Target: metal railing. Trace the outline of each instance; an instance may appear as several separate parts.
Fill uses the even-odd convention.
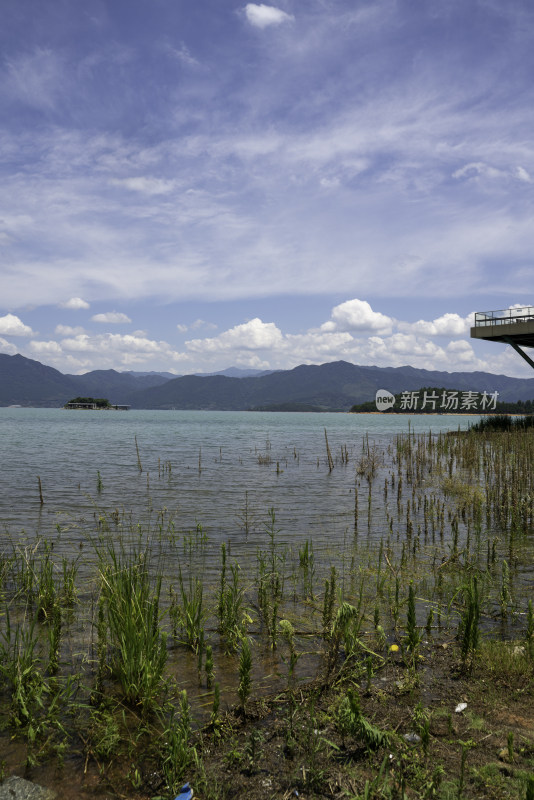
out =
[[[534,320],[534,306],[527,306],[495,311],[475,312],[475,327],[486,326],[492,326]]]

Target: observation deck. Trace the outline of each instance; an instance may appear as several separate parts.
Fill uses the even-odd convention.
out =
[[[510,344],[534,369],[534,361],[522,351],[521,347],[534,347],[534,306],[527,306],[495,311],[479,312],[475,313],[475,323],[470,332],[471,338]]]

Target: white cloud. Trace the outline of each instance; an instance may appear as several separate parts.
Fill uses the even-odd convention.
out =
[[[215,330],[218,326],[213,323],[208,322],[198,317],[190,326],[192,330],[197,330],[203,328],[209,330]]]
[[[99,323],[114,324],[127,323],[131,323],[132,320],[125,314],[121,312],[114,312],[109,312],[96,314],[91,317],[92,320]]]
[[[0,352],[10,355],[14,355],[18,352],[16,346],[8,342],[0,336]]]
[[[293,16],[275,7],[263,4],[248,3],[245,7],[245,12],[248,22],[255,27],[262,29],[273,25],[277,25],[294,20]]]
[[[7,59],[6,87],[9,93],[20,101],[42,110],[50,110],[55,106],[64,84],[63,66],[59,58],[52,50],[45,48],[37,48],[32,52],[22,54],[15,58]]]
[[[181,333],[185,333],[188,329],[188,327],[187,325],[178,323],[176,326],[177,330]]]
[[[387,316],[373,310],[368,302],[357,299],[352,299],[341,304],[333,308],[331,314],[331,320],[325,323],[321,327],[321,331],[353,331],[358,332],[367,331],[388,333],[392,329],[393,319]]]
[[[464,178],[471,179],[476,179],[482,177],[496,178],[504,176],[506,173],[502,170],[482,162],[471,162],[458,169],[453,173],[452,177],[458,179]]]
[[[90,304],[81,298],[79,297],[73,297],[65,302],[60,304],[60,307],[72,310],[76,310],[89,309]]]
[[[520,360],[505,347],[489,348],[490,356],[486,359],[477,355],[485,349],[478,341],[474,348],[468,338],[467,328],[472,315],[463,318],[453,313],[444,314],[434,320],[411,323],[396,320],[373,310],[367,301],[353,299],[334,307],[331,322],[299,333],[284,333],[274,322],[264,322],[258,317],[227,329],[218,335],[192,339],[186,342],[182,352],[167,342],[151,338],[146,331],[138,330],[131,334],[92,334],[79,327],[56,325],[55,333],[58,339],[46,341],[32,340],[22,353],[68,372],[80,372],[105,368],[126,369],[133,368],[179,370],[180,374],[213,371],[233,365],[259,369],[290,369],[300,364],[317,364],[344,359],[355,364],[398,367],[407,365],[430,370],[480,370],[529,377]],[[0,351],[15,353],[14,347],[0,338]],[[198,319],[196,328],[204,327],[208,324]],[[433,337],[441,337],[439,344]]]
[[[84,327],[78,326],[73,327],[61,324],[57,324],[55,328],[54,333],[59,336],[74,336],[85,333]]]
[[[166,53],[179,60],[183,64],[189,67],[197,68],[201,66],[200,62],[192,55],[188,47],[182,42],[179,47],[174,47],[167,43],[163,48]]]
[[[157,341],[141,335],[102,334],[92,335],[85,333],[79,333],[59,340],[41,341],[34,340],[29,343],[28,356],[42,359],[63,371],[67,369],[76,372],[108,368],[127,369],[134,365],[145,365],[148,369],[163,368],[172,371],[172,364],[187,364],[190,360],[189,354],[174,350],[169,343],[161,340]]]
[[[464,318],[454,313],[447,313],[432,321],[420,320],[414,323],[399,322],[398,326],[399,330],[406,333],[411,333],[429,336],[438,336],[459,337],[468,335],[470,327],[474,325],[474,313],[470,314]]]
[[[140,176],[121,179],[111,179],[109,184],[124,187],[130,190],[150,195],[169,194],[175,187],[175,182],[171,180]]]
[[[531,183],[532,179],[529,173],[526,169],[519,165],[516,169],[516,174],[519,179],[520,180],[527,183]]]
[[[33,335],[32,329],[21,321],[20,318],[10,313],[0,318],[0,334],[15,336],[29,336]]]
[[[48,341],[44,341],[32,340],[30,343],[30,348],[33,354],[47,357],[60,355],[62,352],[62,348],[58,342],[52,340]]]
[[[238,350],[261,350],[277,348],[283,340],[282,333],[274,323],[264,323],[260,318],[255,318],[246,323],[238,325],[222,333],[218,337],[190,340],[185,343],[190,352],[203,353],[224,352]]]
[[[450,357],[451,366],[451,370],[456,371],[460,366],[464,369],[466,365],[468,366],[476,364],[477,359],[473,349],[469,342],[461,340],[449,342],[446,349],[447,353]]]

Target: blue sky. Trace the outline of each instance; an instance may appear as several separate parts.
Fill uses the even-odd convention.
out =
[[[534,204],[534,8],[529,0],[373,0],[280,0],[273,5],[225,0],[9,0],[2,4],[0,32],[0,352],[22,354],[72,374],[100,368],[169,370],[177,374],[237,367],[267,369],[345,359],[354,363],[464,371],[477,369],[530,377],[533,371],[509,348],[469,340],[471,312],[534,303]]]

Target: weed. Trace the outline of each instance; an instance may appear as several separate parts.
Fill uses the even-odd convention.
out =
[[[186,691],[180,693],[179,703],[180,707],[180,715],[176,714],[176,709],[172,706],[170,717],[165,725],[160,746],[160,752],[161,766],[165,780],[170,792],[176,794],[184,777],[186,771],[190,764],[194,762],[197,755],[194,747],[190,746],[191,728],[191,714]]]
[[[206,675],[206,685],[208,689],[211,689],[213,684],[214,678],[214,664],[213,659],[212,646],[208,645],[206,649],[205,671]]]
[[[204,624],[206,616],[203,606],[203,586],[199,578],[194,578],[190,573],[188,584],[185,585],[180,566],[179,571],[179,583],[181,602],[181,606],[174,606],[171,613],[176,615],[174,622],[174,627],[180,629],[184,642],[196,653],[198,653],[204,638]]]
[[[359,695],[356,690],[350,689],[342,700],[338,708],[336,722],[338,728],[343,738],[349,735],[357,737],[362,740],[368,750],[375,750],[388,744],[389,738],[388,734],[371,723],[364,715],[361,708]]]
[[[167,656],[166,643],[167,635],[159,629],[160,613],[159,609],[161,586],[161,577],[157,578],[153,587],[149,576],[147,554],[143,552],[134,552],[129,556],[116,550],[111,543],[107,549],[98,552],[100,562],[99,567],[102,609],[101,627],[106,626],[108,639],[106,649],[112,674],[120,683],[125,700],[129,703],[140,705],[146,710],[151,709],[163,683],[163,671]]]
[[[407,619],[406,626],[406,643],[412,657],[412,661],[414,668],[417,664],[417,658],[418,650],[421,639],[421,634],[417,626],[416,621],[415,594],[412,582],[410,583],[408,597]]]
[[[241,704],[241,710],[245,713],[246,703],[249,697],[251,686],[251,673],[252,663],[250,642],[247,638],[243,638],[241,645],[239,668],[239,679],[238,694]]]
[[[464,587],[464,611],[461,618],[459,626],[458,635],[460,642],[461,655],[464,666],[467,664],[469,658],[473,658],[478,648],[479,640],[479,628],[480,606],[477,577],[475,575],[468,585]]]

